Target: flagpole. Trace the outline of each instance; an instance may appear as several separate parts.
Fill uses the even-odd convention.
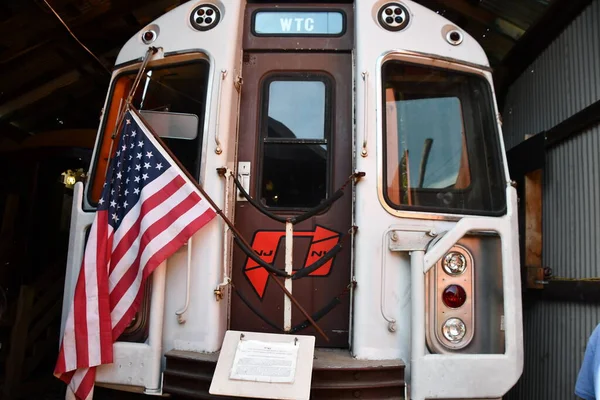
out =
[[[152,55],[156,54],[158,50],[156,47],[150,46],[147,51],[134,81],[124,104],[123,103],[123,99],[120,100],[117,116],[115,123],[115,128],[111,136],[111,141],[108,153],[108,159],[110,160],[115,139],[122,128],[125,114],[131,103],[136,91],[142,76],[146,69]],[[107,174],[111,162],[107,162],[105,170],[105,178]]]
[[[189,172],[181,163],[158,135],[145,120],[134,106],[129,103],[125,106],[141,120],[144,121],[147,128],[153,136],[166,152],[173,160],[190,181],[201,193],[217,213],[229,227],[238,239],[248,248],[252,250],[252,247],[245,239],[229,219],[205,191],[196,181],[194,177]],[[270,273],[276,283],[284,292],[287,296],[313,326],[319,334],[321,334],[327,342],[329,342],[329,338],[302,306],[292,295],[284,285],[271,273]]]

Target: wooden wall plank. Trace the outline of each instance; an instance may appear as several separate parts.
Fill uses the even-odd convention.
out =
[[[543,178],[543,171],[539,169],[525,175],[524,181],[525,185],[525,262],[527,281],[526,283],[528,288],[543,289],[544,285],[541,283],[544,279],[542,255],[543,244],[542,231],[542,208],[543,194],[542,190]]]

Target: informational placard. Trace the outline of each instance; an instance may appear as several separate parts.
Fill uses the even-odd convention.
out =
[[[291,383],[294,382],[298,352],[298,345],[292,342],[286,343],[267,342],[255,340],[239,340],[230,375],[230,379],[250,381]]]
[[[219,356],[209,391],[209,394],[239,397],[294,400],[309,400],[310,394],[315,340],[315,336],[297,335],[272,334],[253,332],[227,331]]]

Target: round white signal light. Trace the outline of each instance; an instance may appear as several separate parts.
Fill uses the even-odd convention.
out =
[[[443,268],[446,273],[454,276],[462,274],[466,270],[467,264],[466,259],[464,255],[458,252],[453,251],[446,254],[443,260]]]
[[[442,330],[444,337],[449,341],[453,343],[457,343],[461,341],[465,337],[466,333],[466,326],[464,322],[458,318],[450,318],[443,324]]]

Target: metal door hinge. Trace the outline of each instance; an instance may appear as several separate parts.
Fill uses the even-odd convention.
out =
[[[242,76],[238,75],[234,80],[234,86],[237,92],[240,93],[243,84],[243,80]]]

